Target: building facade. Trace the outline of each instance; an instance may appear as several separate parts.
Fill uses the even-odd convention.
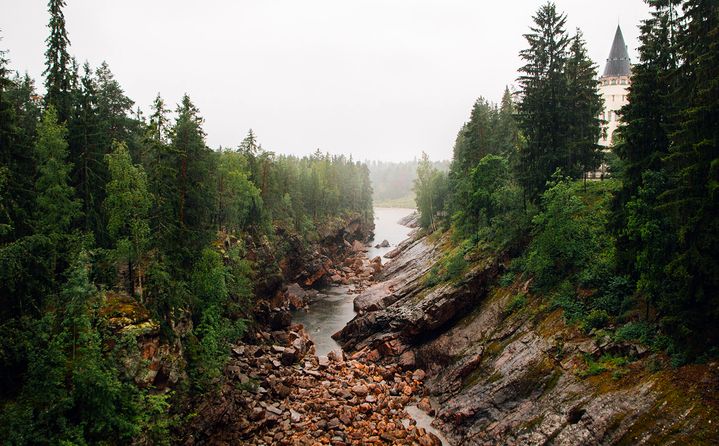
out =
[[[602,75],[599,79],[599,90],[604,100],[604,111],[600,117],[605,122],[599,144],[605,147],[611,147],[613,134],[619,125],[617,111],[627,104],[627,96],[628,88],[631,82],[631,65],[627,49],[620,26],[617,26],[612,46]]]
[[[613,135],[619,124],[619,116],[617,112],[628,102],[627,95],[629,86],[631,82],[631,65],[627,49],[620,26],[618,24],[603,74],[599,77],[599,91],[604,101],[604,109],[599,118],[603,121],[601,134],[598,144],[604,147],[604,151],[608,152],[613,144]],[[604,162],[596,171],[587,173],[587,179],[601,179],[607,175],[607,166]]]

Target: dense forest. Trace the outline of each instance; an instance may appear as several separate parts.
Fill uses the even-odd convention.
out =
[[[158,330],[168,342],[177,337],[181,323],[192,327],[181,334],[189,378],[178,392],[188,394],[210,390],[222,370],[232,340],[241,338],[254,294],[258,264],[243,241],[265,245],[280,260],[292,239],[317,240],[319,225],[350,214],[372,221],[371,190],[367,166],[342,156],[317,153],[301,158],[264,151],[251,129],[239,148],[212,150],[206,146],[201,112],[186,94],[172,113],[159,93],[147,116],[125,94],[106,63],[94,69],[86,63],[80,66],[69,52],[70,43],[63,14],[64,0],[49,0],[50,17],[43,96],[37,92],[34,79],[12,72],[8,50],[0,51],[0,339],[0,432],[3,444],[126,444],[134,441],[147,444],[167,444],[172,394],[136,386],[122,354],[138,333],[115,329],[106,321],[123,321],[112,317],[116,309],[149,313],[149,322],[132,327],[136,330]],[[221,242],[230,236],[239,241],[228,248]]]
[[[621,110],[622,124],[613,149],[619,160],[611,160],[611,179],[587,182],[585,173],[608,161],[599,146],[602,103],[597,90],[597,67],[589,60],[580,30],[571,36],[566,30],[566,18],[551,2],[538,9],[521,55],[525,65],[520,68],[519,91],[513,96],[507,90],[499,106],[478,99],[467,123],[462,126],[455,142],[453,159],[448,175],[434,168],[425,155],[421,161],[415,183],[416,201],[424,228],[451,231],[454,244],[428,278],[429,285],[459,278],[477,252],[490,249],[514,260],[500,282],[508,284],[518,279],[530,280],[534,294],[546,299],[546,306],[562,308],[565,320],[591,335],[641,342],[659,352],[666,352],[674,366],[716,357],[719,338],[719,125],[719,10],[716,2],[690,0],[681,2],[649,1],[652,16],[641,25],[640,61],[633,68],[628,104]],[[526,295],[515,302],[517,309],[526,303]]]
[[[172,109],[159,93],[145,114],[126,94],[106,63],[94,68],[73,58],[63,12],[66,0],[48,0],[49,21],[43,87],[11,68],[11,51],[0,47],[0,436],[7,445],[169,444],[178,442],[181,430],[202,418],[227,370],[231,355],[263,363],[262,374],[295,373],[307,386],[264,388],[250,376],[223,382],[238,392],[225,394],[217,412],[250,408],[237,396],[252,386],[256,394],[306,395],[323,393],[300,414],[287,410],[285,422],[351,402],[364,411],[323,420],[328,430],[368,421],[383,400],[384,411],[398,418],[425,375],[393,365],[327,358],[305,370],[297,357],[284,365],[285,349],[272,341],[290,334],[270,327],[279,335],[251,331],[256,307],[271,308],[290,260],[302,263],[301,251],[318,252],[329,225],[373,221],[373,203],[402,206],[413,197],[422,230],[416,233],[442,246],[422,251],[430,264],[411,285],[422,289],[408,297],[420,302],[440,285],[463,285],[462,278],[486,258],[498,258],[491,281],[517,291],[502,317],[533,304],[540,316],[556,310],[573,331],[589,338],[640,344],[661,358],[667,368],[714,361],[719,353],[719,21],[719,6],[715,0],[649,1],[651,16],[642,23],[638,63],[633,66],[628,104],[620,112],[622,122],[610,151],[600,148],[603,103],[597,87],[597,66],[589,59],[582,31],[568,32],[567,17],[550,2],[540,7],[527,34],[515,93],[506,88],[499,104],[478,97],[455,139],[452,162],[432,162],[427,155],[406,163],[362,162],[317,151],[305,157],[281,155],[263,148],[252,129],[237,148],[209,148],[201,112],[186,93]],[[586,376],[607,371],[631,373],[608,363],[626,358],[584,355]],[[333,235],[331,242],[353,252],[349,263],[363,268],[364,244]],[[377,317],[369,310],[358,315],[389,331],[416,319]],[[437,338],[456,318],[422,331],[407,330],[418,344]],[[481,376],[482,352],[460,378],[468,387]],[[232,343],[249,338],[263,346],[232,354]],[[393,353],[398,339],[371,332],[383,349]],[[576,426],[586,411],[572,408],[559,423]],[[523,380],[514,392],[543,393],[545,388]],[[232,426],[231,411],[212,414],[218,427]],[[608,164],[609,177],[591,181],[586,174]],[[160,349],[168,365],[159,372],[151,357]],[[458,411],[452,419],[459,424],[481,414]],[[266,417],[275,429],[293,430],[296,426]],[[345,374],[333,384],[331,401],[326,385],[338,369]],[[408,284],[376,284],[391,294]],[[414,308],[401,307],[400,316],[417,316]],[[386,402],[390,397],[406,399],[397,408]],[[523,428],[543,422],[543,415]]]

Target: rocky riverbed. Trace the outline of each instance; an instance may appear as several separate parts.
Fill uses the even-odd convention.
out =
[[[360,445],[383,444],[436,446],[442,444],[435,435],[416,425],[404,408],[411,404],[432,411],[423,383],[426,373],[421,370],[405,370],[393,365],[385,366],[364,363],[344,356],[340,353],[318,358],[314,353],[314,347],[299,324],[286,331],[257,334],[263,343],[259,345],[244,344],[233,346],[233,357],[227,368],[228,379],[215,398],[205,400],[198,408],[198,413],[203,413],[188,428],[189,435],[185,444],[308,445],[324,444],[341,445]]]

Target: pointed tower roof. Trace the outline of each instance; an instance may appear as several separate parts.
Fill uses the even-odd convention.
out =
[[[620,26],[618,24],[614,39],[603,75],[605,77],[629,76],[631,73],[630,61],[627,49]]]

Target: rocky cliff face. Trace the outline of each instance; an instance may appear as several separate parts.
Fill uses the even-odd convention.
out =
[[[719,364],[695,365],[674,369],[662,365],[662,358],[639,345],[613,342],[610,338],[590,337],[565,324],[560,310],[551,310],[544,297],[531,295],[527,282],[517,282],[505,287],[498,286],[496,280],[503,264],[490,256],[475,262],[461,279],[427,289],[423,278],[441,255],[442,238],[431,243],[427,237],[416,235],[393,253],[394,259],[384,269],[381,282],[374,284],[356,298],[355,305],[360,314],[335,336],[352,357],[386,364],[395,363],[408,368],[421,367],[428,372],[427,388],[439,409],[435,423],[455,445],[516,444],[528,445],[655,444],[715,444],[719,443],[718,415]]]

